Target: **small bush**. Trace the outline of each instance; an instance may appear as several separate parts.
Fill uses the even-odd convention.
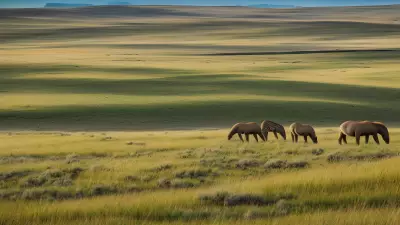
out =
[[[248,220],[253,220],[257,219],[268,218],[273,216],[271,212],[267,211],[253,210],[249,210],[243,215],[243,219]]]
[[[64,170],[64,172],[68,173],[70,176],[70,178],[74,179],[78,176],[79,176],[80,173],[84,171],[85,170],[79,167],[75,167],[73,168]]]
[[[21,186],[24,187],[36,187],[44,185],[47,181],[48,180],[44,177],[40,177],[40,176],[38,177],[31,177],[22,182]]]
[[[320,149],[322,148],[318,149],[313,149],[312,152],[313,155],[317,155],[318,156],[323,154],[324,153],[324,149]]]
[[[273,161],[267,162],[264,164],[264,168],[267,169],[282,169],[286,167],[286,165],[287,161],[281,160],[277,160]]]
[[[201,195],[199,196],[199,200],[202,202],[216,204],[214,205],[219,205],[223,204],[225,200],[230,194],[227,192],[217,192],[216,194],[212,195]]]
[[[139,187],[136,185],[131,185],[126,187],[126,192],[130,193],[135,192],[140,192],[144,190],[143,188]]]
[[[146,183],[151,181],[155,179],[157,177],[153,175],[145,175],[143,176],[139,179],[143,182],[147,182]]]
[[[212,170],[211,169],[205,170],[199,169],[195,169],[197,170],[192,170],[182,171],[176,174],[175,177],[183,179],[184,178],[196,179],[198,178],[205,177],[209,176],[212,172]]]
[[[347,153],[338,152],[330,154],[327,158],[327,161],[331,163],[345,161],[353,161],[351,160],[358,161],[365,161],[378,160],[385,159],[393,157],[398,156],[398,154],[389,152],[385,152],[371,153],[356,155],[350,155]]]
[[[149,170],[155,172],[160,172],[166,170],[172,169],[174,167],[170,164],[164,164],[166,165],[161,165],[152,169]]]
[[[104,141],[108,141],[113,140],[113,137],[109,136],[102,138],[99,140]]]
[[[276,203],[282,199],[290,200],[295,198],[295,196],[291,194],[287,194],[279,195],[268,196],[249,194],[232,194],[225,192],[218,192],[214,195],[202,195],[198,198],[201,202],[206,203],[218,205],[230,206],[247,205],[254,205],[258,206],[271,205]]]
[[[20,178],[28,175],[32,172],[30,171],[12,171],[10,172],[6,172],[0,173],[0,181],[5,181],[10,180],[16,178]]]
[[[305,168],[309,166],[309,163],[305,161],[295,161],[293,162],[287,162],[286,165],[285,169],[286,168]]]
[[[329,155],[328,154],[327,161],[332,163],[333,162],[338,162],[343,161],[347,159],[347,156],[344,156],[343,154],[336,152],[338,153],[333,153]]]
[[[267,205],[273,204],[277,201],[272,199],[267,199],[262,196],[255,195],[249,194],[244,194],[242,195],[231,195],[226,198],[225,197],[224,205],[227,206],[249,205],[256,205],[258,206]]]
[[[183,159],[194,158],[196,157],[196,154],[191,150],[189,150],[182,153],[179,153],[180,156],[179,157]]]
[[[292,207],[290,203],[286,200],[284,199],[282,199],[278,201],[275,206],[275,213],[278,215],[282,215],[280,216],[287,215],[290,213]]]
[[[79,156],[75,154],[69,154],[71,155],[67,155],[66,158],[66,163],[69,164],[75,163],[80,161],[79,158]]]
[[[290,150],[283,152],[288,155],[297,155],[300,153],[296,150]]]
[[[89,169],[89,171],[94,172],[109,171],[111,170],[103,165],[92,165]]]
[[[125,145],[131,145],[144,146],[147,144],[143,142],[136,142],[130,141],[125,143],[127,144]]]
[[[108,194],[113,194],[118,192],[116,188],[112,186],[108,186],[99,184],[94,186],[93,186],[90,192],[90,195],[93,196],[98,196]]]
[[[0,190],[0,199],[9,200],[15,200],[19,199],[22,193],[21,191],[4,190]]]
[[[286,169],[301,168],[305,168],[309,166],[309,163],[305,161],[294,161],[290,162],[281,160],[277,160],[269,162],[268,162],[264,164],[264,168],[267,169]]]
[[[260,165],[260,162],[256,160],[252,159],[241,159],[243,160],[239,160],[236,164],[237,169],[238,168],[245,169],[251,167],[256,167]]]
[[[196,186],[197,185],[192,182],[185,180],[173,180],[171,183],[171,187],[176,188],[192,188]]]
[[[123,179],[126,181],[131,181],[129,182],[138,181],[140,180],[140,178],[136,176],[132,176],[131,175],[127,176]]]
[[[73,180],[71,178],[67,177],[63,177],[63,178],[55,180],[52,184],[56,186],[71,186],[73,184]]]
[[[22,193],[20,197],[22,200],[63,200],[68,199],[75,198],[75,194],[71,193],[67,191],[54,190],[38,189],[27,189],[22,192]]]
[[[52,184],[58,186],[68,186],[72,185],[73,181],[74,178],[75,180],[78,176],[83,170],[82,168],[77,167],[75,168],[60,170],[52,170],[50,169],[43,172],[37,176],[31,177],[22,182],[21,186],[24,187],[36,187],[41,186],[47,184]]]
[[[159,179],[157,183],[158,187],[163,188],[167,188],[171,187],[171,181],[165,178],[161,178],[163,179]]]

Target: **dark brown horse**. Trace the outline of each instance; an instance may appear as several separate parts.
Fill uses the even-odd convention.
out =
[[[276,139],[278,139],[278,135],[276,134],[280,134],[285,141],[286,139],[286,135],[285,128],[281,125],[272,121],[264,120],[261,124],[261,129],[264,136],[267,141],[268,139],[268,132],[273,132],[274,135]]]
[[[261,128],[257,123],[251,122],[247,123],[238,123],[234,125],[231,129],[230,133],[228,135],[228,140],[229,140],[236,134],[238,134],[239,137],[242,142],[244,142],[243,137],[242,139],[242,134],[245,134],[246,138],[246,141],[249,142],[249,135],[253,135],[256,141],[258,142],[258,138],[257,135],[260,136],[263,141],[265,141],[265,139],[261,131]]]
[[[339,144],[342,144],[342,141],[347,144],[347,140],[346,136],[349,136],[356,137],[356,142],[358,146],[360,143],[360,138],[361,136],[365,136],[365,141],[367,144],[369,140],[369,136],[371,136],[372,135],[376,143],[379,144],[378,134],[380,134],[385,142],[387,143],[388,145],[390,141],[389,134],[387,127],[383,124],[379,122],[361,121],[346,121],[340,125],[340,131]]]

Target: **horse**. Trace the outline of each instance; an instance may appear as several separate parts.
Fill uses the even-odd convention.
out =
[[[346,145],[347,143],[347,138],[345,137],[349,136],[356,137],[356,141],[357,145],[360,145],[360,138],[361,136],[365,136],[365,143],[368,143],[369,139],[369,136],[372,135],[376,143],[379,144],[378,134],[380,134],[387,145],[388,144],[390,143],[389,133],[388,129],[384,124],[379,122],[363,121],[346,121],[340,125],[340,132],[339,139],[338,141],[341,146],[342,142],[343,141]]]
[[[249,142],[249,135],[252,134],[257,142],[258,142],[258,138],[257,135],[260,136],[263,141],[266,141],[261,131],[261,128],[257,123],[253,122],[249,122],[247,123],[238,123],[234,125],[228,135],[228,140],[232,140],[230,139],[236,134],[238,134],[239,137],[242,142],[244,142],[242,135],[243,134],[245,134],[246,138],[246,141]]]
[[[307,124],[303,124],[299,123],[296,122],[296,123],[291,124],[289,129],[290,129],[292,140],[292,142],[298,142],[298,136],[303,136],[304,138],[305,143],[307,143],[307,137],[309,136],[312,140],[315,145],[316,143],[317,145],[318,141],[315,131],[313,127]]]
[[[261,129],[264,136],[267,141],[268,139],[268,132],[273,132],[274,135],[277,140],[278,138],[278,133],[281,135],[284,140],[286,140],[286,135],[285,128],[281,125],[272,121],[264,120],[261,124]]]

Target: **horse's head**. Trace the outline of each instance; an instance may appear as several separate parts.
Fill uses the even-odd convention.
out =
[[[285,141],[286,139],[286,133],[284,129],[281,133],[282,136]]]
[[[312,135],[311,138],[314,144],[318,144],[318,139],[316,135]]]
[[[389,132],[386,126],[381,123],[375,122],[374,123],[378,128],[378,132],[382,137],[386,144],[389,144],[390,142],[390,137]]]

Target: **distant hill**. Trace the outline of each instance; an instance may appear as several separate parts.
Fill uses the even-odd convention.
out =
[[[44,7],[47,8],[70,8],[81,7],[94,6],[91,4],[78,4],[62,3],[46,3]]]
[[[248,7],[257,8],[296,8],[296,6],[292,5],[282,5],[266,4],[255,4],[253,5],[248,5]]]
[[[116,1],[112,1],[114,2],[109,2],[108,5],[131,5],[131,3],[130,2]]]

